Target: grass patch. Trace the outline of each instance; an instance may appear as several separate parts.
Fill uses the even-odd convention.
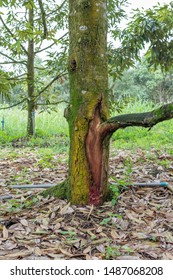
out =
[[[36,112],[36,130],[37,136],[36,138],[32,138],[28,141],[25,137],[26,134],[27,110],[20,110],[16,108],[7,110],[0,110],[0,121],[4,116],[5,124],[4,132],[0,128],[0,147],[25,147],[41,149],[51,149],[57,153],[67,153],[69,148],[69,140],[68,125],[66,120],[63,116],[64,108],[63,104],[57,107],[57,112],[50,112],[52,113],[44,112],[42,113]],[[172,148],[173,136],[173,120],[169,120],[158,124],[149,131],[145,128],[135,127],[129,127],[125,129],[121,129],[114,133],[111,140],[111,146],[115,149],[122,149],[131,150],[139,148],[147,150],[151,148],[159,149],[164,147],[171,155],[173,152]],[[153,110],[153,103],[146,103],[137,101],[130,104],[123,110],[121,114],[139,112],[144,112]]]
[[[60,105],[57,108],[57,112],[52,111],[51,113],[46,112],[40,113],[37,110],[35,115],[36,123],[36,132],[38,136],[39,137],[43,137],[47,135],[54,135],[56,134],[68,136],[68,125],[66,120],[63,115],[64,115],[64,106]],[[0,119],[1,121],[4,116],[5,125],[4,129],[3,134],[7,136],[15,138],[24,137],[26,134],[27,116],[27,112],[26,110],[22,110],[15,108],[6,110],[1,110],[0,113]]]
[[[28,147],[32,148],[37,147],[42,148],[46,148],[50,147],[60,153],[67,152],[69,145],[69,140],[68,125],[66,120],[63,115],[64,108],[62,105],[57,107],[57,112],[52,111],[51,113],[46,112],[40,113],[36,111],[36,133],[37,137],[30,138],[29,141],[26,137],[27,114],[27,110],[20,110],[16,108],[7,110],[0,110],[0,121],[4,116],[5,123],[5,127],[3,132],[0,126],[0,147],[13,147],[17,148],[24,147]]]
[[[164,147],[168,149],[170,151],[172,150],[173,136],[173,120],[169,120],[158,124],[155,126],[150,130],[146,128],[138,127],[128,127],[124,129],[119,130],[113,134],[111,142],[113,147],[119,149],[123,147],[125,149],[129,149],[131,150],[139,148],[143,149],[147,149],[154,148],[159,149]],[[139,112],[145,112],[153,110],[153,106],[152,103],[141,103],[138,101],[128,105],[125,110],[122,111],[122,114]]]

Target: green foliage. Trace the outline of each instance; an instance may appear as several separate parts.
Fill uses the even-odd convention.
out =
[[[5,6],[7,6],[9,1],[7,0],[0,0],[0,7]]]
[[[12,102],[14,103],[19,101],[27,96],[26,75],[24,74],[26,65],[26,54],[23,47],[29,39],[34,38],[36,56],[35,57],[35,93],[38,98],[37,102],[42,104],[42,110],[48,107],[50,110],[55,109],[54,105],[62,98],[68,100],[69,89],[68,88],[68,79],[63,77],[49,87],[42,94],[38,94],[57,76],[58,73],[66,71],[68,47],[68,38],[67,34],[60,39],[56,38],[55,34],[58,30],[65,29],[67,24],[68,5],[64,1],[61,6],[54,5],[54,2],[50,2],[44,1],[44,8],[48,16],[46,20],[48,31],[47,43],[54,44],[59,44],[59,48],[49,48],[45,50],[47,54],[44,62],[40,57],[41,51],[41,46],[45,39],[43,38],[44,28],[39,7],[35,6],[35,24],[33,32],[29,22],[17,12],[16,8],[28,8],[28,2],[15,0],[16,1],[1,1],[1,5],[10,5],[6,13],[7,19],[5,23],[7,28],[1,23],[1,37],[6,39],[0,41],[0,44],[7,55],[6,59],[7,63],[13,63],[14,67],[13,75],[16,73],[22,72],[24,76],[16,80],[21,83],[13,87]],[[140,51],[145,47],[145,43],[149,43],[149,47],[147,53],[147,58],[150,64],[155,66],[159,64],[166,70],[172,65],[172,40],[170,40],[172,33],[172,4],[161,6],[160,5],[148,10],[135,10],[132,18],[127,27],[123,30],[119,29],[122,19],[127,18],[125,8],[129,3],[125,0],[110,0],[107,6],[109,32],[112,38],[121,42],[121,47],[115,48],[113,42],[108,45],[108,54],[110,70],[110,75],[115,78],[122,76],[123,71],[135,65],[136,60],[140,60]],[[123,102],[127,103],[130,97],[140,97],[143,99],[151,99],[155,102],[162,101],[167,102],[170,94],[169,90],[172,85],[171,82],[168,90],[167,88],[168,84],[167,76],[161,83],[161,79],[151,79],[148,72],[148,80],[142,84],[141,77],[138,76],[140,82],[134,83],[135,77],[131,78],[135,71],[131,70],[124,75],[125,89],[119,81],[113,87],[113,95],[118,102],[114,101],[118,112],[122,107]],[[156,98],[159,88],[164,87],[159,94],[159,98]],[[2,81],[5,87],[9,86],[9,83]],[[120,104],[121,95],[123,97],[122,104]],[[162,100],[163,95],[166,95],[165,100]],[[152,78],[155,75],[150,73]],[[35,5],[39,4],[36,1]]]
[[[171,1],[170,4],[161,6],[158,2],[158,5],[147,10],[141,9],[143,10],[136,9],[130,21],[125,29],[116,28],[115,27],[116,31],[111,33],[115,41],[119,40],[120,44],[119,43],[120,47],[116,48],[110,43],[108,50],[109,55],[110,73],[115,79],[121,77],[123,72],[131,67],[133,67],[137,61],[141,60],[141,50],[147,48],[146,57],[150,66],[153,66],[155,70],[159,65],[163,71],[167,71],[172,68],[173,60],[173,43],[172,39],[173,17],[173,5]]]
[[[13,139],[13,136],[11,136],[7,134],[6,133],[6,132],[0,130],[0,143],[2,144],[6,144],[10,143]]]
[[[151,108],[155,104],[168,103],[173,101],[173,89],[172,70],[165,74],[159,69],[153,72],[149,70],[148,63],[143,59],[142,63],[138,63],[135,68],[129,70],[124,72],[122,78],[118,80],[114,81],[110,78],[111,96],[112,111],[117,111],[117,102],[122,109],[126,107],[134,101],[143,102],[145,103],[144,108],[146,111],[146,105],[151,103]]]
[[[118,256],[122,255],[123,252],[128,255],[131,253],[135,252],[134,251],[133,249],[125,245],[121,246],[119,245],[111,244],[106,247],[105,258],[108,260],[112,259],[116,259]]]
[[[68,126],[66,120],[63,116],[64,106],[60,105],[57,108],[57,112],[53,112],[49,113],[48,112],[38,113],[36,111],[36,131],[38,132],[38,136],[42,137],[43,135],[46,136],[46,134],[51,135],[57,134],[60,135],[63,133],[64,135],[68,136]],[[15,108],[7,110],[1,110],[0,113],[0,120],[4,115],[5,124],[5,128],[4,132],[10,136],[22,137],[25,136],[25,128],[26,130],[25,124],[27,116],[25,110],[22,110]]]
[[[122,18],[125,18],[127,16],[125,11],[124,9],[128,2],[126,1],[128,0],[109,0],[107,5],[108,19],[108,25],[111,33],[113,33],[115,38],[115,35],[117,31],[118,24],[121,22]]]
[[[64,235],[66,238],[66,240],[67,242],[73,240],[77,240],[76,234],[77,233],[71,230],[66,231],[60,230],[59,233],[60,234]]]
[[[111,199],[112,205],[116,205],[118,199],[121,193],[125,191],[127,188],[127,186],[131,184],[130,180],[129,179],[132,172],[132,161],[131,161],[129,166],[128,159],[124,163],[124,179],[120,179],[113,177],[110,178],[114,181],[114,184],[110,184],[109,187],[109,188],[111,192]]]
[[[56,164],[52,162],[53,158],[53,154],[51,150],[50,149],[48,150],[49,152],[41,156],[40,160],[37,162],[37,165],[42,167],[43,168],[50,168],[52,169],[56,168]]]
[[[15,86],[16,82],[12,80],[11,79],[11,72],[6,72],[8,71],[2,70],[0,67],[0,103],[6,102],[10,102],[11,98],[11,92],[13,87]]]
[[[149,43],[148,52],[147,50],[146,56],[150,64],[156,67],[160,65],[162,69],[167,70],[172,67],[173,59],[172,34],[173,22],[172,17],[173,19],[173,8],[172,3],[162,6],[158,5],[151,9],[146,10],[142,10],[136,9],[133,17],[133,21],[130,22],[126,30],[121,35],[123,39],[122,44],[124,47],[128,43],[130,46],[130,50],[133,55],[137,54],[137,50],[142,49],[145,43]]]
[[[119,186],[116,186],[112,184],[110,184],[108,188],[111,190],[111,199],[112,205],[115,205],[117,202],[118,198],[120,194],[120,191]]]

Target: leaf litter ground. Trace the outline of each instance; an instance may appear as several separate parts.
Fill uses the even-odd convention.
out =
[[[86,260],[103,259],[159,259],[173,259],[173,193],[165,187],[136,187],[132,186],[124,189],[114,206],[111,202],[107,202],[102,206],[98,207],[88,206],[75,206],[65,201],[52,198],[42,198],[40,189],[29,190],[13,189],[8,188],[10,184],[36,184],[57,183],[65,179],[67,175],[67,167],[65,155],[55,155],[48,161],[49,165],[45,166],[36,152],[22,149],[16,151],[15,156],[7,156],[0,159],[0,259],[82,259]],[[110,180],[124,184],[131,182],[166,181],[170,186],[173,181],[173,156],[161,151],[152,150],[148,152],[139,150],[134,153],[129,151],[118,151],[110,158]],[[4,199],[10,195],[12,199]]]

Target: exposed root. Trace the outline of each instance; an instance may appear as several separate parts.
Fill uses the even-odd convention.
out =
[[[43,191],[42,194],[45,198],[47,196],[52,196],[56,197],[60,199],[69,199],[70,197],[70,193],[69,182],[67,178],[66,180],[59,184],[57,184],[57,185],[47,189],[48,190]]]

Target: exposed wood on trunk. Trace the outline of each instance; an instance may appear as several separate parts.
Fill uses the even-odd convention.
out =
[[[100,115],[100,104],[96,107],[93,119],[91,120],[89,125],[89,129],[86,140],[86,154],[90,172],[91,177],[90,192],[90,196],[89,203],[95,205],[100,204],[100,203],[102,199],[102,195],[100,186],[102,185],[102,168],[103,152],[102,141],[101,136],[99,131],[100,127],[101,120]]]

